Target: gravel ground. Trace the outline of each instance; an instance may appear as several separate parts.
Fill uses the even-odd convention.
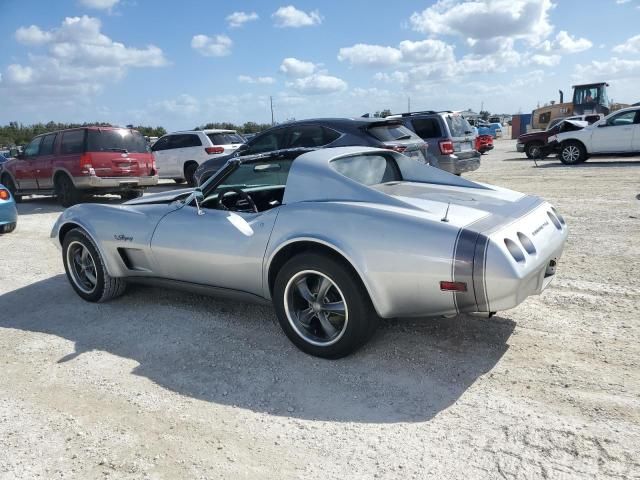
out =
[[[571,235],[555,281],[542,295],[487,320],[463,316],[452,318],[385,321],[376,337],[357,354],[339,361],[324,361],[301,354],[281,333],[271,309],[139,286],[114,302],[97,305],[83,302],[66,282],[59,252],[48,240],[49,230],[61,210],[51,199],[31,199],[20,205],[19,229],[0,238],[0,479],[67,478],[169,479],[186,478],[281,479],[382,478],[488,479],[567,478],[587,479],[640,478],[640,201],[640,160],[631,158],[596,159],[575,167],[565,167],[555,160],[541,162],[538,168],[515,152],[515,141],[501,139],[471,178],[546,197],[566,216]]]

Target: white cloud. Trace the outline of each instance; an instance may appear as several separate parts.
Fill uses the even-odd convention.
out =
[[[115,5],[119,3],[120,0],[79,0],[79,3],[84,6],[91,8],[108,10],[112,9]]]
[[[175,115],[190,117],[196,114],[200,111],[200,102],[193,96],[186,94],[181,94],[176,98],[162,101],[152,104],[151,109],[160,111]]]
[[[578,79],[591,78],[605,78],[609,80],[628,78],[640,77],[640,60],[627,60],[614,57],[605,61],[593,61],[587,64],[580,64],[576,66],[574,78]]]
[[[516,39],[526,39],[535,43],[549,35],[553,29],[548,18],[549,11],[553,6],[551,0],[488,0],[482,1],[464,0],[441,0],[421,12],[414,12],[410,18],[410,24],[414,30],[430,35],[452,35],[479,40],[501,37]]]
[[[640,53],[640,35],[637,35],[630,38],[623,43],[615,46],[612,50],[616,53],[625,53],[636,54]]]
[[[408,40],[400,42],[399,49],[402,55],[404,61],[415,62],[449,61],[454,58],[453,47],[443,41],[431,39],[413,42]]]
[[[8,82],[18,84],[28,84],[32,82],[34,75],[34,69],[28,66],[24,66],[17,64],[12,64],[7,67],[6,78]]]
[[[308,13],[298,9],[291,5],[283,7],[279,7],[277,11],[272,14],[272,18],[274,18],[276,26],[282,28],[290,27],[291,28],[298,28],[308,26],[312,26],[321,24],[323,19],[318,10],[315,10]]]
[[[28,27],[21,27],[16,31],[15,36],[16,40],[20,43],[33,46],[42,45],[51,41],[52,35],[51,33],[43,31],[37,25],[32,25]]]
[[[616,0],[616,4],[620,4],[619,5],[628,3],[632,0]]]
[[[239,75],[237,78],[238,81],[242,83],[255,84],[275,84],[275,78],[267,76],[255,77],[244,75]]]
[[[347,61],[354,65],[360,65],[376,67],[380,67],[393,65],[399,63],[402,58],[402,52],[394,47],[365,44],[357,44],[351,47],[340,48],[337,58],[341,61]]]
[[[347,83],[343,80],[334,76],[323,74],[315,74],[302,78],[287,83],[287,86],[302,94],[324,94],[340,92],[347,89]]]
[[[536,54],[531,57],[531,61],[536,64],[549,67],[558,65],[561,60],[561,55],[544,55]]]
[[[307,77],[314,73],[317,67],[314,63],[300,60],[292,57],[288,57],[283,60],[279,68],[281,72],[288,76],[293,78],[302,77]]]
[[[578,53],[590,49],[593,45],[591,41],[585,38],[581,38],[577,39],[571,36],[565,31],[560,31],[556,36],[553,50],[559,53]]]
[[[247,13],[242,11],[234,12],[226,17],[226,20],[230,28],[237,28],[242,26],[246,23],[252,21],[258,20],[259,16],[256,12]]]
[[[211,37],[201,34],[193,36],[191,43],[191,47],[202,55],[210,57],[220,57],[229,55],[231,52],[231,48],[233,44],[232,40],[227,35],[216,35]]]

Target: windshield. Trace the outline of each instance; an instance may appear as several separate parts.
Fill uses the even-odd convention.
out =
[[[146,140],[138,131],[127,129],[94,130],[92,129],[88,131],[88,144],[87,151],[92,152],[115,151],[125,153],[145,153],[149,152]]]
[[[214,145],[223,145],[239,143],[244,143],[244,141],[240,135],[233,133],[222,132],[220,133],[212,133],[206,134]]]
[[[207,195],[215,193],[221,189],[232,187],[239,188],[243,190],[248,189],[262,187],[266,187],[285,186],[291,166],[293,160],[284,160],[272,161],[266,160],[262,162],[241,163],[237,168],[233,170],[212,190],[208,192],[209,182],[206,182],[201,189],[207,190]]]
[[[391,142],[401,140],[414,140],[420,142],[422,141],[416,134],[401,124],[390,124],[386,125],[375,126],[368,129],[369,133],[382,142]]]
[[[447,115],[446,120],[452,137],[463,137],[472,133],[472,129],[468,122],[462,116],[458,115]]]

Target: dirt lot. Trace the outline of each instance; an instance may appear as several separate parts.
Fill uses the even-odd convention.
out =
[[[546,197],[564,214],[570,226],[570,238],[555,281],[543,294],[487,321],[465,316],[449,319],[396,320],[385,322],[374,340],[356,355],[330,363],[297,352],[280,331],[271,309],[138,286],[113,303],[96,305],[82,302],[67,283],[58,250],[48,241],[49,231],[61,209],[50,199],[30,199],[19,206],[20,218],[17,232],[0,238],[0,479],[65,478],[171,479],[396,478],[472,479],[479,478],[640,478],[640,200],[640,159],[596,159],[576,167],[565,167],[555,160],[542,162],[538,168],[515,152],[515,142],[504,139],[483,161],[482,167],[471,178]]]

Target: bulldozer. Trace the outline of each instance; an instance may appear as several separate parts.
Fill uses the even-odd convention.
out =
[[[544,130],[552,120],[575,115],[596,114],[602,114],[606,116],[612,111],[622,108],[628,105],[620,104],[610,104],[607,93],[607,88],[610,85],[604,81],[599,83],[582,84],[572,86],[573,90],[573,101],[564,103],[564,91],[559,90],[560,98],[559,104],[552,101],[550,105],[546,105],[533,110],[532,117],[531,126],[533,130]]]

